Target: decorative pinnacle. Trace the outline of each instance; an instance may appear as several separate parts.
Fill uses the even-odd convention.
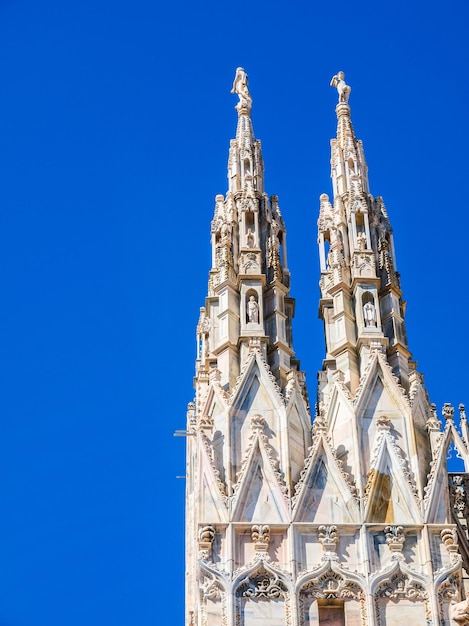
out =
[[[351,87],[345,83],[345,76],[343,71],[339,71],[337,74],[332,77],[330,84],[331,87],[336,87],[338,92],[339,98],[339,104],[343,103],[347,104],[348,102],[351,90]]]
[[[232,89],[230,93],[234,93],[238,95],[240,100],[236,107],[239,115],[244,114],[249,114],[252,106],[252,100],[248,86],[248,77],[244,69],[239,66],[236,71]]]

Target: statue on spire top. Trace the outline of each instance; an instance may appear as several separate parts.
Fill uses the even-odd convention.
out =
[[[339,95],[339,103],[348,103],[349,95],[350,97],[351,87],[345,83],[344,76],[345,78],[344,72],[340,71],[331,78],[330,86],[336,87]]]
[[[233,84],[233,87],[230,93],[234,93],[238,95],[240,99],[239,103],[234,107],[240,112],[243,110],[250,111],[252,104],[252,99],[248,87],[248,77],[244,69],[238,66],[236,73]]]

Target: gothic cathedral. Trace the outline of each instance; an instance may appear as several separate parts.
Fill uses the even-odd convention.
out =
[[[448,474],[447,456],[450,446],[456,449],[469,473],[469,430],[462,404],[457,428],[452,407],[446,404],[440,421],[409,352],[404,318],[405,308],[396,267],[392,227],[382,198],[370,195],[363,145],[355,136],[348,102],[351,89],[340,71],[330,82],[338,91],[336,138],[331,141],[332,198],[320,195],[318,239],[321,272],[319,311],[324,324],[326,351],[314,401],[310,401],[304,375],[292,347],[293,301],[287,260],[286,229],[277,197],[265,194],[261,142],[254,137],[251,115],[252,102],[244,69],[238,68],[232,90],[239,98],[236,137],[230,142],[227,195],[217,195],[211,228],[212,257],[207,296],[197,326],[197,352],[194,402],[189,404],[187,418],[186,585],[186,626],[377,626],[469,624],[469,604],[465,601],[464,580],[469,564],[465,498],[468,474]]]

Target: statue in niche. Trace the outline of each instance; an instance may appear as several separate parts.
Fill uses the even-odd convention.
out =
[[[232,89],[230,93],[237,94],[240,99],[239,103],[234,107],[239,111],[245,109],[250,110],[252,105],[252,99],[249,92],[248,85],[248,77],[244,69],[238,66],[236,73]]]
[[[345,83],[344,77],[344,73],[340,70],[337,74],[332,77],[330,84],[330,86],[336,87],[339,95],[339,103],[348,103],[349,98],[351,90],[351,87]]]
[[[255,240],[254,235],[252,232],[251,228],[248,228],[248,230],[246,236],[247,247],[249,248],[253,248],[255,243]]]
[[[259,324],[259,306],[255,298],[252,294],[249,298],[247,305],[247,315],[249,323],[254,323]]]
[[[365,233],[361,232],[360,231],[357,235],[357,237],[358,247],[360,251],[364,251],[366,248],[366,237]]]
[[[371,302],[366,302],[363,307],[364,318],[365,326],[368,327],[377,327],[377,319],[375,305]]]

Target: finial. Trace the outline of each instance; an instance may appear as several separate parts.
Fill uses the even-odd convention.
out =
[[[249,113],[252,105],[252,99],[248,87],[248,77],[244,69],[238,66],[233,84],[233,87],[230,93],[234,93],[238,95],[240,99],[239,103],[235,107],[238,111],[239,114],[244,113]]]
[[[351,87],[345,83],[345,76],[343,71],[339,71],[339,72],[331,78],[330,86],[336,87],[339,95],[339,103],[348,103],[349,95],[350,97]]]

